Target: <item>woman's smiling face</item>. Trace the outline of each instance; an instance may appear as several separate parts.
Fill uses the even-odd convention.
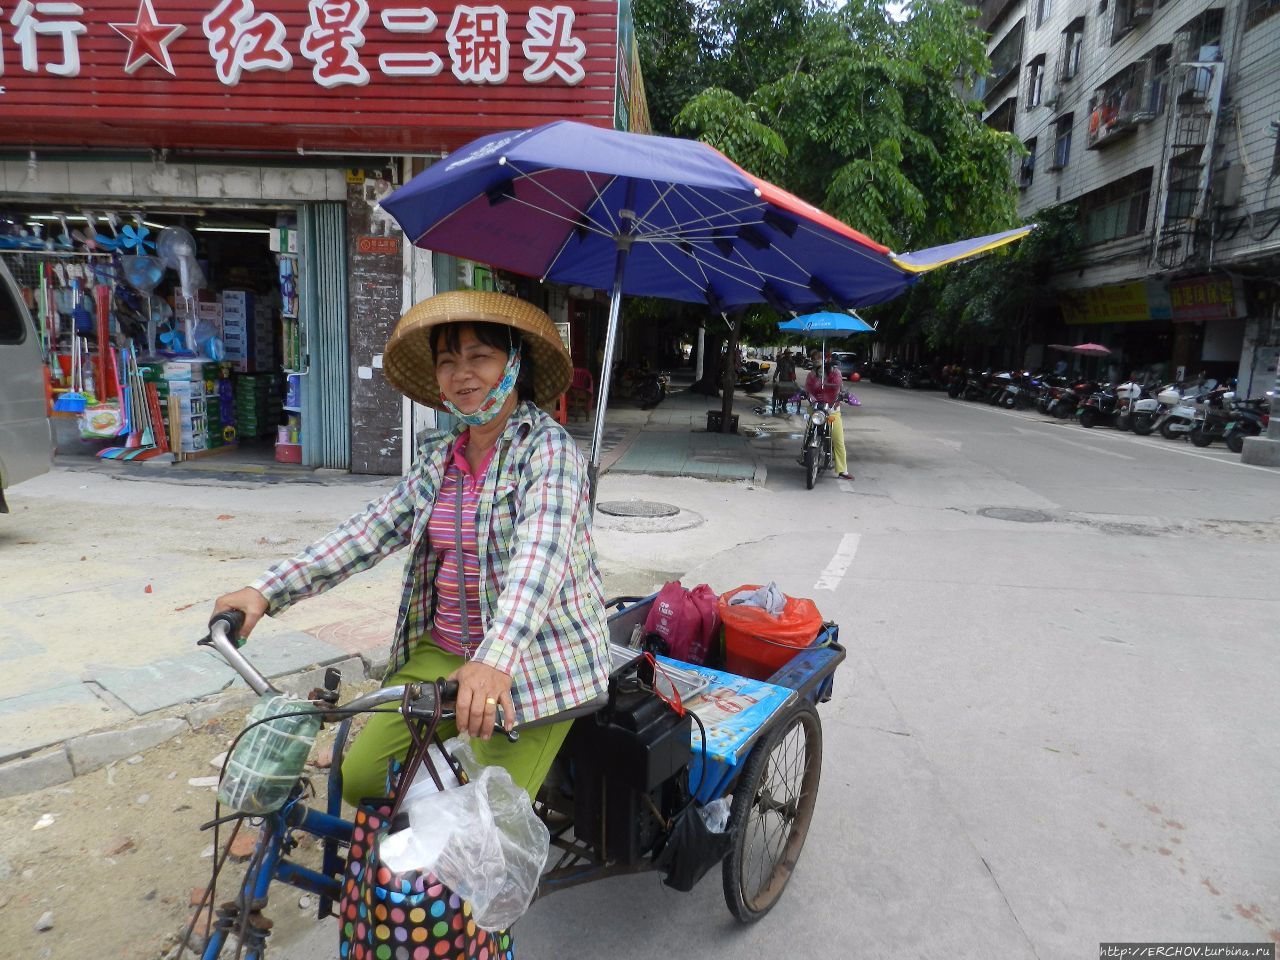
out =
[[[435,358],[436,376],[444,397],[464,413],[472,413],[477,410],[492,388],[501,380],[508,358],[507,352],[483,343],[476,336],[472,327],[468,324],[460,327],[456,349],[450,349],[448,336],[440,336],[438,343],[438,351]]]

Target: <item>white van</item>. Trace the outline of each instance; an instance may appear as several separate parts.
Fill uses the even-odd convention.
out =
[[[19,289],[5,263],[0,258],[0,512],[8,512],[4,494],[9,487],[48,471],[51,467],[54,446],[50,420],[47,415],[43,379],[45,374],[37,334]]]

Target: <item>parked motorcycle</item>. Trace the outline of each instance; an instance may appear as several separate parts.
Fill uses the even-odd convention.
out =
[[[1130,421],[1130,426],[1134,433],[1140,436],[1150,435],[1155,430],[1166,407],[1166,399],[1176,401],[1179,397],[1175,384],[1167,384],[1154,394],[1146,390],[1143,395],[1133,403]]]
[[[1079,421],[1081,426],[1091,428],[1102,425],[1108,425],[1120,430],[1129,429],[1133,403],[1141,396],[1143,387],[1135,382],[1129,381],[1115,386],[1103,385],[1088,398],[1079,410]]]
[[[997,404],[1007,409],[1027,409],[1035,405],[1040,394],[1042,382],[1025,371],[1021,371],[1009,376],[1008,380],[1003,382],[1002,388],[997,398]]]
[[[1268,428],[1270,405],[1267,398],[1256,398],[1248,400],[1236,401],[1235,413],[1237,417],[1228,425],[1224,438],[1229,449],[1234,453],[1242,453],[1245,439],[1250,436],[1259,436]]]
[[[1197,412],[1195,405],[1217,388],[1217,381],[1211,379],[1200,383],[1184,387],[1174,386],[1163,390],[1156,396],[1163,408],[1167,408],[1157,420],[1156,427],[1165,439],[1180,439],[1188,436],[1195,424]]]
[[[746,360],[738,368],[736,372],[736,384],[737,388],[746,392],[757,392],[763,390],[767,377],[767,371],[755,360]]]
[[[611,390],[619,397],[636,401],[642,409],[650,409],[657,406],[667,395],[670,382],[670,375],[664,371],[658,372],[650,371],[642,365],[638,367],[615,367],[614,381]]]

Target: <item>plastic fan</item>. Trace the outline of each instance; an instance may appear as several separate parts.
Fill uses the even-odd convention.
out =
[[[150,256],[129,255],[121,258],[121,264],[126,282],[132,287],[145,295],[149,295],[162,280],[165,270],[164,264],[158,257]]]
[[[196,254],[196,243],[192,234],[183,227],[167,227],[159,232],[156,243],[156,255],[164,262],[165,266],[175,270],[179,269],[183,258],[194,258]]]

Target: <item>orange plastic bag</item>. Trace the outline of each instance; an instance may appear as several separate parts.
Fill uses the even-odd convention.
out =
[[[743,585],[721,595],[718,602],[718,611],[725,628],[725,665],[729,672],[765,681],[800,651],[812,645],[822,627],[823,619],[812,599],[787,597],[783,611],[775,617],[760,607],[745,605],[730,605],[730,599],[740,593],[758,590],[760,585]]]

